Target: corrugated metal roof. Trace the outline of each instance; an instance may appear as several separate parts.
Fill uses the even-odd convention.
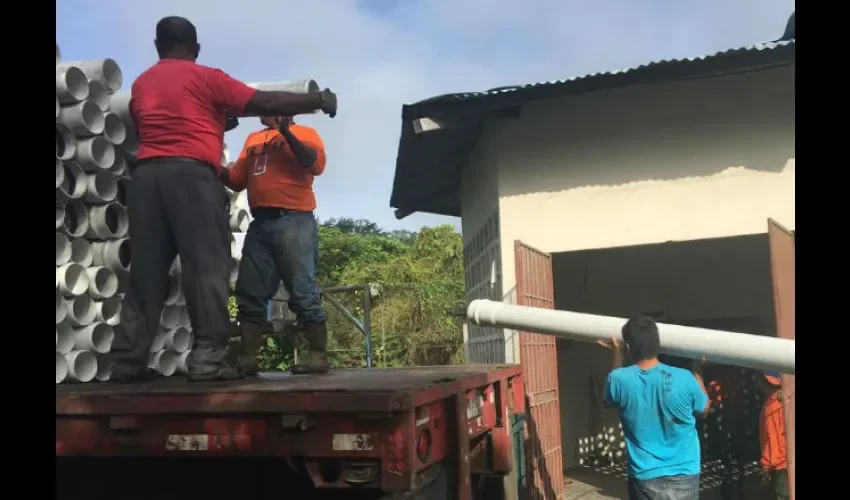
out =
[[[637,66],[619,69],[611,71],[592,73],[559,80],[533,83],[521,85],[500,87],[479,92],[453,93],[432,97],[418,102],[412,105],[433,104],[439,102],[446,103],[464,101],[479,98],[506,94],[519,91],[547,87],[558,86],[596,78],[627,74],[636,71],[657,66],[694,62],[746,53],[770,51],[795,45],[795,39],[759,43],[754,45],[686,58],[658,60]]]

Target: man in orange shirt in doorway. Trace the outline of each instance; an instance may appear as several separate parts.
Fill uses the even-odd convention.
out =
[[[780,374],[773,372],[765,372],[760,385],[765,397],[759,420],[759,433],[761,452],[760,464],[764,479],[771,482],[777,500],[787,500],[789,496],[789,488],[787,472],[787,447],[784,410]]]
[[[326,163],[324,145],[317,132],[311,127],[294,124],[291,117],[262,117],[261,122],[266,128],[249,135],[237,161],[228,168],[222,169],[221,180],[231,189],[239,191],[247,188],[249,206],[253,218],[245,238],[235,291],[242,341],[240,364],[245,374],[252,375],[258,372],[257,354],[263,343],[262,326],[267,318],[267,304],[282,282],[289,292],[289,307],[303,326],[309,350],[291,370],[297,374],[319,374],[328,372],[326,312],[322,305],[316,278],[318,254],[318,226],[313,211],[317,204],[312,186],[315,177],[323,173]]]

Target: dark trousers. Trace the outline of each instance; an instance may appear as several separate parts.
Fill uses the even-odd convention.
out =
[[[665,476],[642,481],[630,477],[628,481],[628,490],[629,500],[698,500],[699,496],[700,475],[679,475],[675,476]]]
[[[776,500],[787,500],[790,496],[790,490],[788,480],[787,469],[783,469],[781,470],[775,470],[770,472],[770,480],[772,484]]]
[[[255,218],[251,222],[244,242],[235,293],[239,320],[260,323],[267,319],[267,303],[276,292],[281,280],[289,293],[288,306],[300,322],[323,323],[328,319],[321,302],[320,291],[316,282],[316,275],[318,256],[318,229],[316,220],[312,212],[308,212],[268,208],[256,208],[252,210]]]
[[[121,319],[122,328],[117,330],[112,350],[115,373],[131,375],[147,368],[149,350],[157,330],[169,284],[169,269],[178,253],[181,260],[183,289],[195,339],[193,358],[214,362],[223,358],[229,337],[229,317],[227,303],[229,296],[229,262],[230,254],[227,193],[211,167],[202,163],[180,158],[158,160],[139,164],[132,173],[132,180],[127,195],[131,259],[129,288],[124,298]]]

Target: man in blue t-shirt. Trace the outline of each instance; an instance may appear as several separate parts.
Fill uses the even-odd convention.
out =
[[[658,328],[654,320],[648,317],[638,316],[628,320],[622,329],[622,337],[631,365],[623,367],[624,349],[616,338],[609,344],[614,356],[614,368],[608,377],[603,397],[606,405],[618,408],[625,438],[628,455],[629,500],[697,500],[699,495],[700,453],[699,437],[695,424],[695,414],[703,414],[708,410],[709,400],[701,376],[701,362],[696,361],[692,372],[664,364],[659,361],[660,347]]]

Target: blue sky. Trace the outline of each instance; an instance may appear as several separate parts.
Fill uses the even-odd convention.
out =
[[[318,216],[368,218],[388,229],[412,229],[440,223],[460,224],[457,219],[418,214],[397,222],[389,205],[398,142],[401,105],[443,93],[484,90],[492,87],[552,80],[637,65],[660,59],[694,56],[779,38],[794,7],[794,0],[527,0],[520,2],[501,0],[169,0],[129,1],[57,0],[57,38],[64,60],[114,58],[123,69],[125,90],[139,73],[155,61],[154,28],[159,17],[181,15],[196,23],[202,47],[199,63],[217,67],[244,81],[269,81],[311,78],[339,93],[340,113],[333,121],[323,116],[307,116],[298,121],[316,127],[325,140],[329,163],[325,174],[317,179]],[[243,119],[239,128],[227,134],[226,141],[235,155],[249,132],[260,127],[257,119]]]

